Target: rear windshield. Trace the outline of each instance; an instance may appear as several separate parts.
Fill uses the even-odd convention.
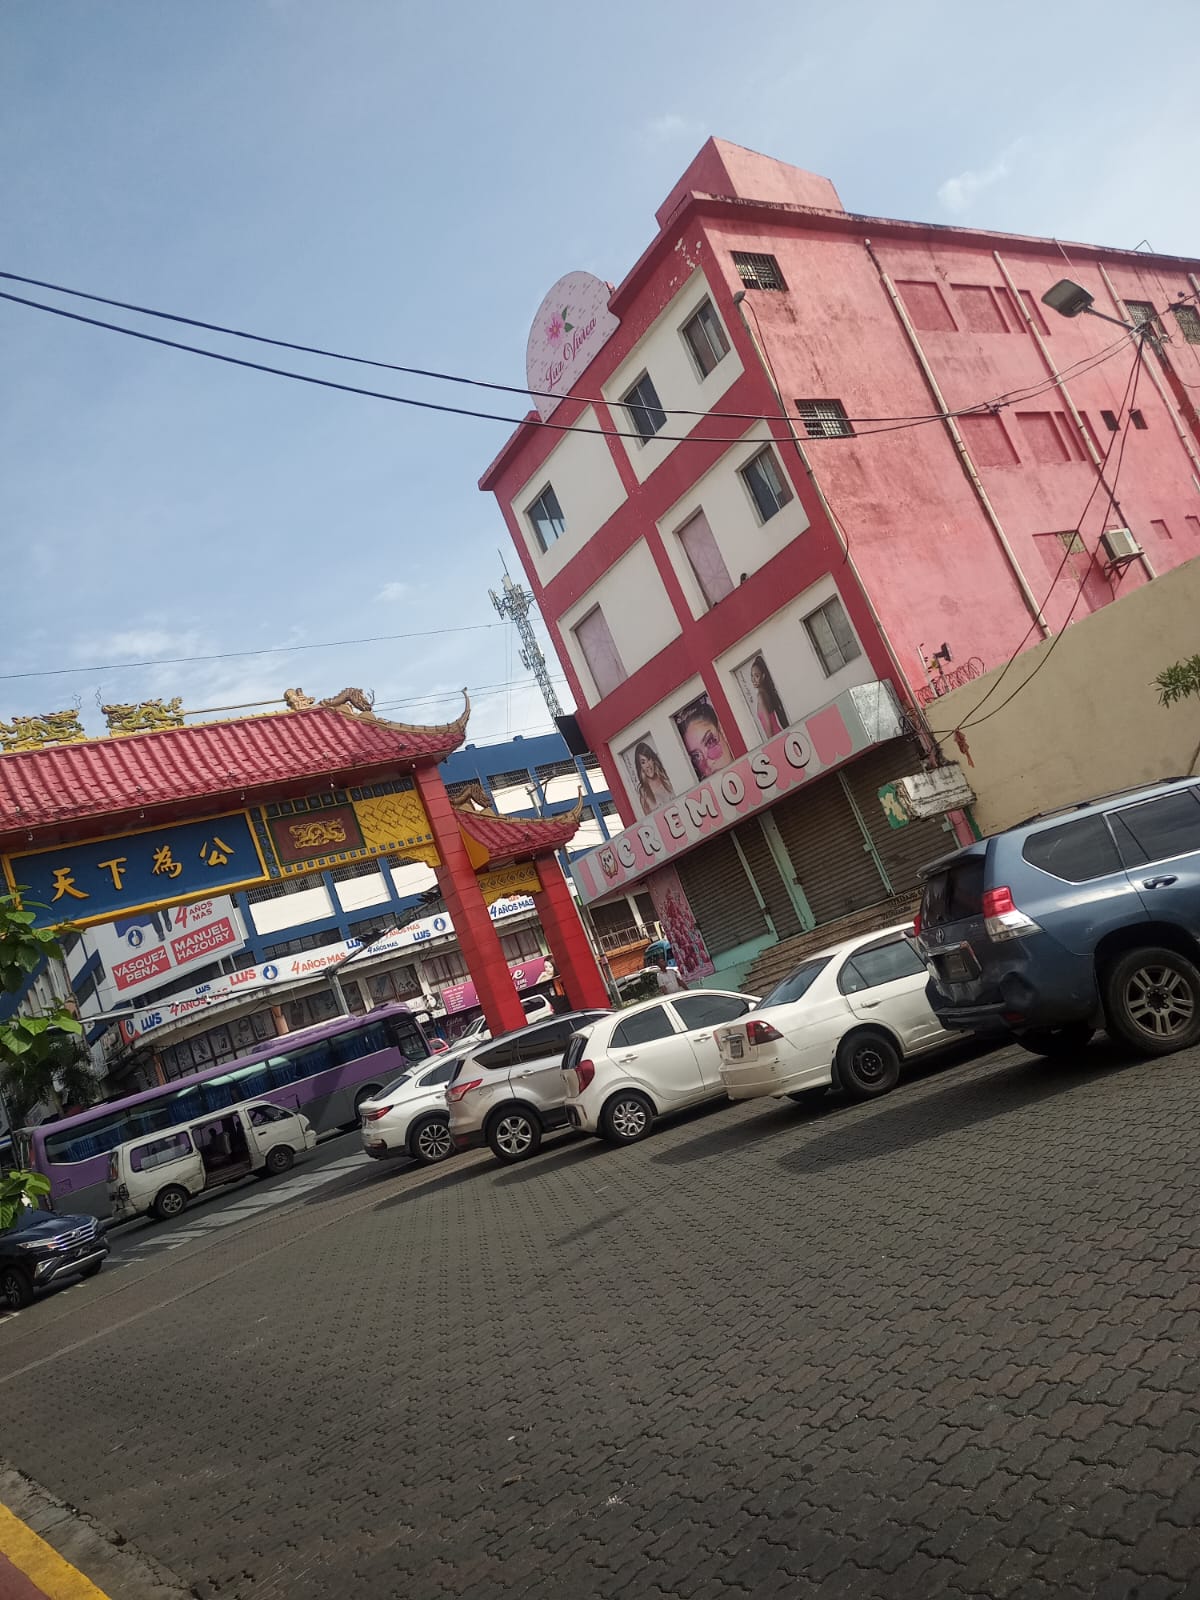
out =
[[[985,858],[980,854],[957,858],[927,878],[921,906],[922,927],[929,927],[953,923],[982,915],[982,899],[984,886]]]
[[[795,1002],[803,997],[817,977],[829,963],[830,957],[826,956],[809,960],[792,971],[780,984],[759,1002],[758,1009]]]

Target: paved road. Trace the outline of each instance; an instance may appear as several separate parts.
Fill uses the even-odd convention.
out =
[[[429,1173],[352,1169],[313,1192],[50,1299],[0,1329],[2,1449],[36,1479],[141,1545],[204,1595],[230,1600],[554,1597],[983,1597],[993,1600],[1150,1600],[1200,1594],[1199,1056],[1126,1066],[1101,1044],[1072,1069],[1046,1068],[1013,1051],[924,1074],[878,1105],[807,1112],[790,1104],[725,1108],[693,1117],[622,1153],[586,1140],[554,1145],[529,1164],[504,1171],[482,1154]]]

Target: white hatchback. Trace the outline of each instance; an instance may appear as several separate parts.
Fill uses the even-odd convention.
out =
[[[600,1136],[614,1144],[631,1144],[649,1134],[656,1117],[725,1096],[715,1028],[745,1014],[755,1002],[755,997],[732,992],[700,989],[650,1001],[604,1016],[572,1035],[563,1064],[567,1121],[575,1128]]]
[[[418,1063],[375,1096],[359,1105],[362,1143],[367,1154],[377,1159],[407,1155],[423,1165],[439,1162],[453,1153],[445,1098],[446,1087],[456,1071],[464,1049],[460,1046]]]
[[[718,1031],[722,1081],[731,1100],[784,1095],[799,1100],[823,1095],[832,1083],[856,1101],[877,1097],[895,1087],[903,1060],[961,1040],[961,1035],[943,1029],[926,1001],[927,969],[910,941],[913,925],[909,923],[847,941],[807,958],[745,1018]]]

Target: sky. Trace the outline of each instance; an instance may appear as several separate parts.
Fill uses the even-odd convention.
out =
[[[523,0],[431,6],[403,0],[0,0],[0,270],[306,344],[464,375],[520,384],[530,321],[548,287],[576,268],[618,283],[654,234],[653,213],[707,136],[718,135],[830,177],[851,210],[1200,256],[1199,51],[1192,0],[1068,0],[985,7],[931,0],[799,0],[767,10],[705,0],[610,0],[602,7]],[[148,344],[0,301],[0,719],[79,705],[87,728],[103,733],[100,703],[180,696],[189,712],[360,685],[395,719],[431,723],[458,715],[462,686],[473,689],[473,741],[546,730],[549,716],[488,596],[514,558],[497,506],[475,486],[510,429],[325,390]],[[471,405],[471,390],[251,347],[204,333],[191,342],[394,393]],[[163,323],[99,309],[112,320],[187,339]],[[0,282],[0,288],[88,313],[66,297]],[[484,406],[518,416],[528,407],[514,395]]]

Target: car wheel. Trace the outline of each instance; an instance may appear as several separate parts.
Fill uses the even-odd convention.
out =
[[[361,1088],[355,1095],[353,1102],[354,1117],[352,1121],[339,1125],[339,1131],[345,1132],[354,1130],[359,1127],[361,1120],[361,1108],[364,1103],[380,1095],[383,1089],[382,1085],[370,1084]]]
[[[1188,958],[1166,948],[1148,947],[1124,953],[1108,968],[1103,981],[1103,994],[1108,1032],[1139,1054],[1157,1057],[1200,1042],[1200,969]]]
[[[542,1127],[536,1115],[519,1108],[511,1108],[495,1116],[488,1126],[487,1141],[497,1159],[505,1163],[513,1163],[532,1157],[539,1149],[542,1138]]]
[[[104,1258],[91,1264],[81,1270],[80,1277],[85,1279],[93,1277],[100,1271],[104,1264]]]
[[[600,1120],[601,1134],[606,1141],[615,1145],[631,1144],[645,1138],[652,1130],[655,1115],[653,1106],[646,1096],[636,1091],[623,1091],[613,1096],[604,1107]]]
[[[0,1269],[0,1307],[9,1311],[18,1311],[28,1306],[33,1298],[32,1280],[18,1267],[10,1266]]]
[[[152,1209],[155,1216],[163,1220],[169,1220],[181,1214],[188,1202],[189,1196],[185,1189],[177,1185],[169,1185],[159,1192],[153,1203]]]
[[[422,1164],[435,1164],[449,1157],[453,1152],[454,1148],[447,1121],[444,1117],[431,1116],[418,1123],[410,1133],[408,1141],[409,1152],[413,1159]]]
[[[1089,1023],[1077,1022],[1058,1027],[1027,1030],[1017,1036],[1017,1043],[1031,1053],[1048,1059],[1059,1060],[1070,1058],[1085,1049],[1095,1031]]]
[[[798,1104],[805,1105],[814,1105],[822,1101],[828,1093],[828,1085],[822,1085],[788,1093],[786,1098]]]
[[[272,1176],[279,1176],[288,1171],[294,1166],[295,1154],[291,1147],[280,1145],[269,1150],[264,1161],[265,1171]]]
[[[899,1078],[900,1060],[896,1047],[888,1036],[877,1030],[864,1030],[845,1037],[838,1047],[836,1061],[839,1083],[850,1099],[858,1101],[879,1097],[894,1088]]]

